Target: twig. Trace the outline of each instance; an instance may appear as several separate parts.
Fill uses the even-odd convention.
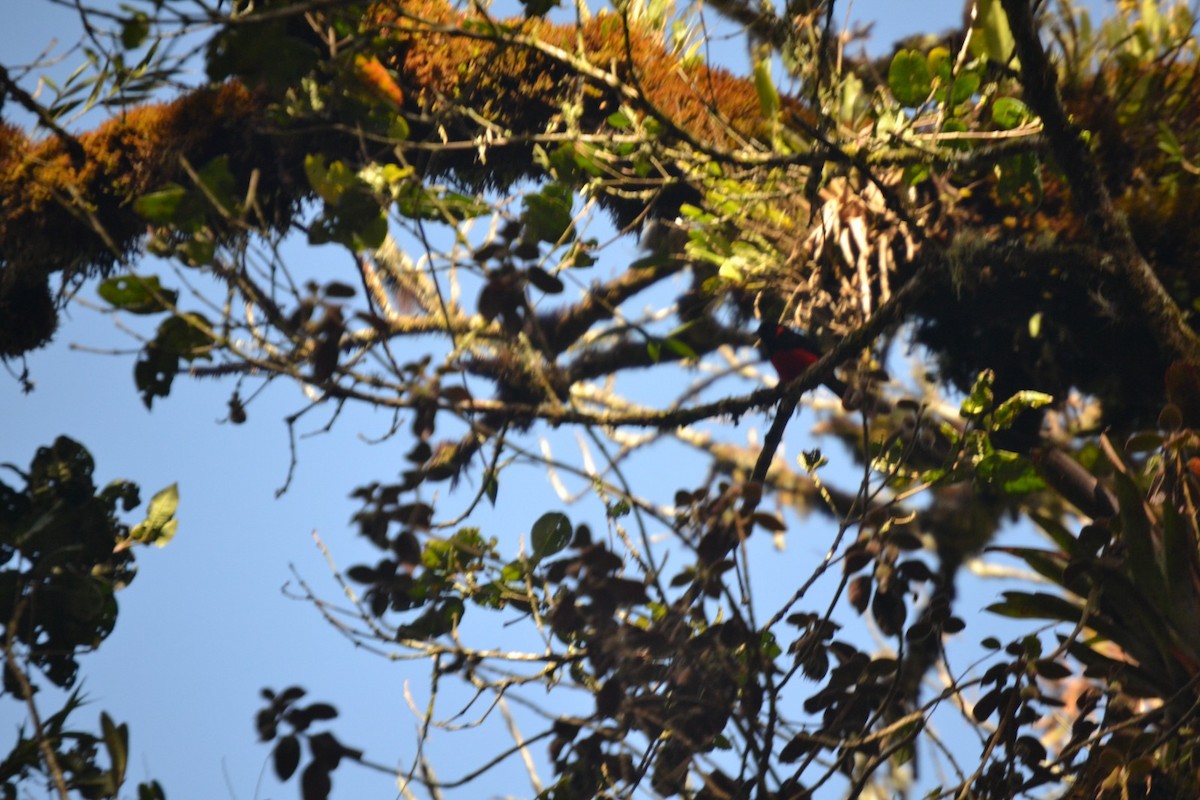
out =
[[[29,713],[38,745],[61,800],[68,800],[68,789],[65,777],[41,720],[34,698],[34,690],[24,670],[17,660],[13,645],[19,620],[23,617],[29,599],[27,595],[18,602],[6,627],[4,646],[5,659],[9,674],[15,678],[19,685]]]

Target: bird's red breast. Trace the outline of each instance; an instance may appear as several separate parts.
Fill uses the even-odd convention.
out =
[[[821,353],[815,343],[807,336],[784,326],[765,321],[758,331],[761,351],[771,362],[783,383],[787,383],[796,378],[820,358]]]
[[[814,340],[800,332],[772,322],[764,321],[758,330],[760,352],[770,360],[778,375],[781,383],[787,384],[802,374],[823,355]],[[832,375],[825,379],[825,385],[841,397],[846,396],[847,384]]]

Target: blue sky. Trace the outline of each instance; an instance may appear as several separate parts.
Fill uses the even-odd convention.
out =
[[[274,385],[250,408],[250,420],[240,427],[222,423],[232,383],[178,379],[170,397],[145,411],[132,379],[134,342],[106,315],[80,302],[71,306],[53,343],[27,360],[36,391],[22,396],[17,382],[0,373],[0,417],[6,420],[0,460],[26,467],[36,448],[64,433],[82,442],[95,456],[100,484],[123,477],[141,484],[144,499],[172,481],[180,486],[179,535],[165,550],[140,550],[138,579],[120,596],[121,612],[116,631],[84,664],[84,690],[93,702],[74,718],[78,726],[94,726],[101,709],[131,726],[130,779],[158,779],[172,799],[295,797],[296,783],[281,788],[271,776],[267,749],[256,743],[252,719],[260,688],[302,684],[314,699],[333,701],[342,715],[330,728],[347,744],[366,748],[368,759],[405,766],[412,759],[417,721],[405,702],[405,681],[420,704],[426,696],[427,668],[421,662],[397,663],[355,649],[322,621],[310,605],[290,598],[298,574],[328,599],[340,595],[312,535],[317,531],[341,567],[372,559],[375,551],[358,543],[348,523],[357,505],[347,496],[356,485],[393,479],[402,467],[403,443],[366,444],[387,430],[391,417],[364,409],[349,413],[330,432],[302,439],[295,479],[286,495],[274,497],[287,476],[289,456],[283,417],[305,404],[295,386]],[[78,22],[73,11],[41,1],[25,0],[12,8],[0,33],[0,60],[10,66],[30,59],[57,37],[63,45],[75,41]],[[854,17],[879,20],[875,40],[883,44],[908,33],[953,27],[962,8],[954,2],[855,2]],[[514,543],[541,511],[562,504],[531,471],[527,479],[502,486],[499,512],[484,516],[485,533]],[[501,726],[434,737],[429,755],[443,778],[456,778],[507,739]],[[393,797],[395,780],[346,765],[335,773],[334,797]],[[451,797],[532,796],[516,765]],[[799,574],[803,560],[822,552],[822,543],[800,544],[776,559],[768,584]],[[24,717],[17,703],[0,702],[0,750],[6,753],[11,734]],[[297,430],[311,432],[323,426],[329,412],[317,409]],[[80,300],[99,305],[92,283],[81,290]],[[596,521],[595,513],[566,509],[573,519]],[[737,435],[764,422],[746,419]],[[642,480],[660,480],[651,464]],[[669,487],[683,482],[673,465]],[[608,257],[603,268],[615,268],[621,261]],[[498,645],[508,633],[495,630]]]

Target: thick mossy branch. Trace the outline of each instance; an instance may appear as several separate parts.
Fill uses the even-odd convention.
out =
[[[759,134],[763,119],[752,83],[719,70],[684,65],[652,36],[631,28],[617,15],[601,15],[577,27],[540,21],[499,22],[434,1],[397,8],[377,6],[365,32],[385,39],[379,55],[398,80],[413,134],[406,155],[427,177],[447,177],[465,186],[505,189],[516,181],[541,174],[528,141],[553,130],[566,131],[564,108],[579,108],[576,130],[605,131],[607,117],[624,105],[660,120],[663,144],[691,140],[722,148],[738,147]],[[304,156],[317,151],[332,159],[385,158],[394,143],[378,146],[379,153],[363,153],[363,139],[344,132],[355,120],[306,118],[283,128],[272,108],[284,99],[262,85],[252,88],[236,80],[188,93],[173,101],[137,107],[74,139],[55,136],[34,141],[12,125],[0,124],[0,307],[11,320],[18,296],[47,295],[48,276],[61,271],[70,276],[101,274],[139,251],[147,225],[134,211],[133,200],[168,183],[190,184],[183,164],[201,165],[224,154],[241,186],[256,172],[258,205],[273,228],[284,231],[311,190],[303,172]],[[39,321],[23,319],[18,330],[0,330],[0,355],[16,355],[46,343],[56,322],[52,312]],[[446,136],[469,143],[487,133],[514,143],[489,148],[438,148]],[[637,215],[634,202],[608,199],[625,224]],[[311,29],[290,32],[315,50],[321,43]]]
[[[22,296],[49,296],[48,277],[58,271],[70,276],[105,272],[137,250],[147,226],[133,211],[133,199],[181,176],[183,159],[196,164],[228,152],[244,176],[260,164],[269,164],[271,149],[252,123],[260,113],[259,104],[239,84],[218,87],[198,90],[171,102],[135,108],[74,139],[83,148],[83,159],[74,158],[69,141],[56,136],[32,142],[16,127],[0,123],[0,321],[0,355],[16,355],[45,343],[56,323],[52,305],[41,306],[47,312],[36,318],[29,317]],[[294,199],[285,195],[288,207]]]
[[[513,132],[540,132],[554,123],[568,103],[579,102],[582,115],[578,125],[585,131],[603,130],[606,118],[624,104],[663,115],[661,121],[689,138],[716,147],[733,147],[764,135],[762,111],[752,83],[722,70],[685,62],[663,48],[659,35],[641,30],[614,14],[600,14],[576,26],[552,24],[543,20],[497,21],[473,12],[458,12],[441,0],[427,0],[423,3],[378,7],[376,24],[393,42],[386,64],[399,74],[401,85],[412,92],[408,102],[426,111],[445,112],[449,106],[472,110],[496,125]]]
[[[198,90],[169,103],[149,105],[134,109],[79,137],[86,159],[77,167],[57,137],[32,143],[11,125],[0,130],[0,254],[7,278],[8,270],[91,271],[107,269],[134,250],[146,224],[132,212],[133,199],[182,175],[181,158],[199,164],[219,154],[234,153],[242,163],[251,164],[254,154],[267,155],[261,141],[254,148],[252,122],[259,110],[247,90],[235,84],[216,88]]]
[[[1021,79],[1029,102],[1041,118],[1051,151],[1070,184],[1072,201],[1101,250],[1110,253],[1136,300],[1137,307],[1149,322],[1164,351],[1170,352],[1177,358],[1200,359],[1200,339],[1186,323],[1180,310],[1140,251],[1124,218],[1118,213],[1097,165],[1087,152],[1080,132],[1069,120],[1057,89],[1058,77],[1039,38],[1038,29],[1029,0],[1001,0],[1013,33],[1017,55],[1021,63]]]

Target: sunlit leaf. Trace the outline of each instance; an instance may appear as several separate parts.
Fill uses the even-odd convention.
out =
[[[969,395],[963,401],[961,405],[961,412],[964,417],[971,418],[978,418],[992,409],[994,399],[992,388],[995,378],[994,373],[990,370],[984,370],[979,373]]]
[[[1018,417],[1025,411],[1044,407],[1052,402],[1054,398],[1050,394],[1028,390],[1023,390],[1002,402],[997,406],[992,415],[993,429],[1000,430],[1008,429]]]
[[[177,533],[178,521],[175,517],[179,499],[178,484],[172,484],[154,495],[149,504],[146,519],[134,527],[130,533],[130,538],[144,544],[152,543],[159,547],[164,547]]]
[[[1010,62],[1013,58],[1015,46],[1011,30],[1001,0],[977,0],[974,33],[971,42],[972,51],[993,61],[1011,66]]]
[[[771,61],[767,59],[759,59],[754,66],[753,79],[756,92],[758,96],[759,106],[764,118],[769,121],[777,119],[781,108],[781,99],[771,74]]]
[[[932,89],[932,82],[926,59],[920,52],[913,50],[900,50],[892,59],[888,73],[888,87],[898,102],[904,106],[915,107],[921,105],[930,96]]]

